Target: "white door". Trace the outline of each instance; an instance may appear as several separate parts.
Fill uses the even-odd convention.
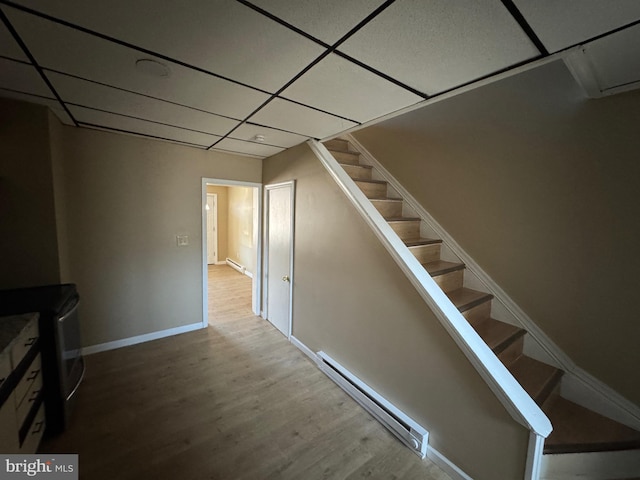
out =
[[[218,238],[217,229],[217,194],[211,194],[207,193],[207,200],[205,208],[206,210],[207,234],[207,264],[216,264],[218,260]]]
[[[266,318],[288,338],[291,334],[292,265],[293,255],[293,220],[294,182],[266,186]]]

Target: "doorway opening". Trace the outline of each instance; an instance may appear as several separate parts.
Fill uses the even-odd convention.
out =
[[[261,220],[262,199],[261,184],[207,178],[202,179],[203,288],[203,327],[253,315],[260,315],[261,267]]]

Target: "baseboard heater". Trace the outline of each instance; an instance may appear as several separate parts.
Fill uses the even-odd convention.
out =
[[[320,351],[316,354],[319,368],[330,378],[364,408],[402,442],[421,458],[425,458],[428,442],[428,432],[414,421],[394,406],[324,352]]]
[[[230,258],[226,258],[226,264],[243,274],[251,277],[252,275],[247,271],[246,267],[245,267],[234,260]]]

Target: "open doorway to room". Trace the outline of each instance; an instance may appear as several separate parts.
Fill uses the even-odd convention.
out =
[[[203,326],[219,324],[254,315],[260,315],[261,265],[261,188],[260,184],[213,179],[203,179],[202,188],[203,222]]]

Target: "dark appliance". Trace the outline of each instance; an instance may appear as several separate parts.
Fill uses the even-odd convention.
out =
[[[75,394],[84,376],[85,366],[81,351],[80,326],[78,312],[79,297],[75,284],[62,284],[6,290],[0,290],[0,316],[35,312],[39,312],[40,347],[41,351],[46,423],[45,433],[50,436],[62,432],[67,426],[75,398]]]

